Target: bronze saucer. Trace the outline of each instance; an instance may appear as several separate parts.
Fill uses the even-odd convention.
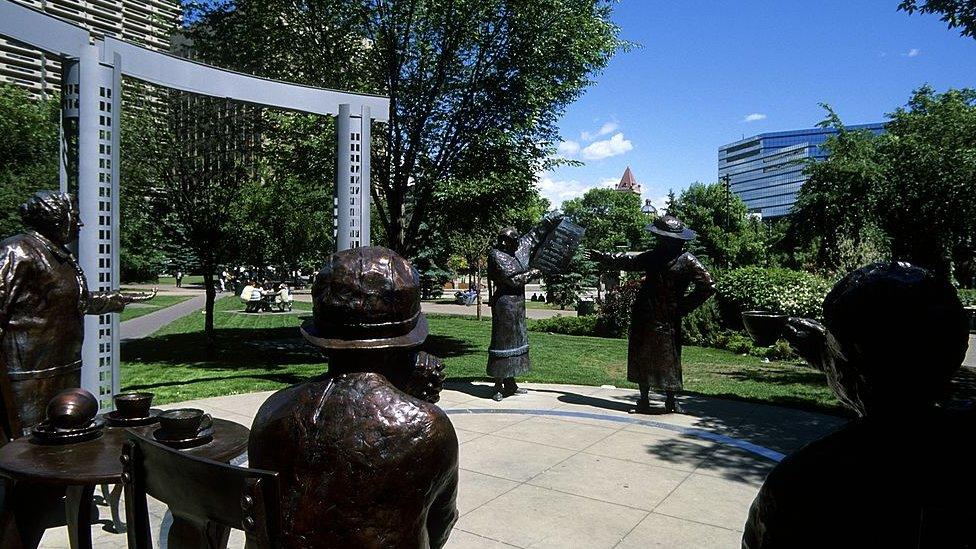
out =
[[[149,416],[138,418],[128,418],[121,415],[118,410],[108,412],[102,415],[107,421],[110,426],[121,427],[133,427],[150,425],[158,422],[158,416],[162,409],[150,409]]]
[[[214,434],[212,425],[199,431],[196,435],[186,438],[172,438],[161,428],[156,429],[153,433],[153,439],[160,443],[175,449],[185,449],[203,445],[212,441]]]
[[[33,428],[31,432],[31,440],[36,443],[53,445],[77,443],[96,439],[102,435],[105,422],[104,418],[96,417],[85,427],[73,429],[58,429],[46,422],[40,424]]]

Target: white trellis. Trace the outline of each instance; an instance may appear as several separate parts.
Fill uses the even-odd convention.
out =
[[[274,108],[337,117],[337,170],[333,211],[338,250],[370,244],[370,122],[388,122],[389,101],[386,97],[324,89],[255,77],[222,69],[145,48],[112,37],[96,38],[85,29],[47,14],[4,0],[0,0],[0,36],[15,40],[62,59],[62,106],[61,189],[67,190],[69,178],[75,178],[83,226],[78,245],[78,257],[93,290],[108,291],[119,287],[119,130],[122,76],[177,90]],[[104,410],[112,406],[111,396],[119,391],[119,322],[117,313],[85,318],[85,338],[82,354],[82,386],[96,394]],[[70,173],[69,157],[77,158],[76,173]]]

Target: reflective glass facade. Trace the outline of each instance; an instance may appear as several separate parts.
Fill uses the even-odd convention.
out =
[[[836,133],[833,129],[814,128],[808,129],[760,134],[719,147],[718,153],[718,175],[720,180],[727,174],[730,178],[731,190],[742,198],[751,213],[760,213],[765,219],[787,215],[795,202],[797,192],[806,180],[803,170],[806,158],[824,159],[828,156],[822,146],[828,137]],[[847,126],[852,130],[867,130],[877,134],[883,132],[884,127],[882,123]]]

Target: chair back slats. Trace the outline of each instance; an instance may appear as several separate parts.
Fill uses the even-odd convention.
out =
[[[278,477],[277,472],[238,467],[189,455],[138,435],[130,431],[126,433],[127,440],[123,448],[123,481],[125,485],[126,509],[129,525],[129,546],[138,549],[151,547],[151,538],[146,501],[147,494],[166,504],[174,516],[199,525],[213,523],[245,531],[249,547],[277,547],[280,524]]]

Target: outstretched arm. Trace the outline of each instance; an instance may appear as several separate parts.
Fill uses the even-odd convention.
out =
[[[124,293],[119,291],[101,292],[90,292],[88,298],[85,313],[91,315],[96,315],[114,312],[121,312],[127,304],[134,302],[142,302],[152,300],[157,294],[157,290],[153,289],[151,292],[131,293]]]

